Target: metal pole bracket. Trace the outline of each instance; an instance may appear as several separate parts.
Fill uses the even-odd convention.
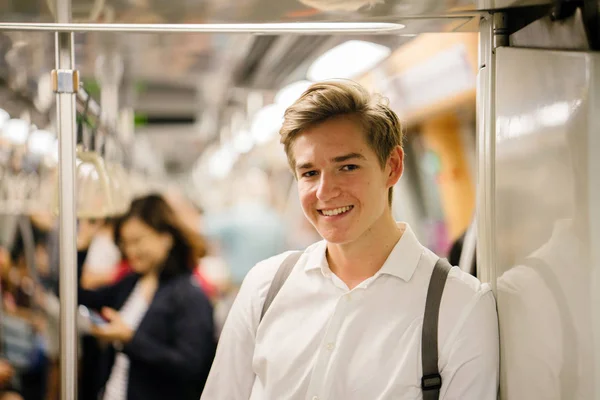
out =
[[[74,94],[78,92],[80,83],[79,74],[79,70],[58,69],[54,69],[51,73],[53,91],[56,93],[65,93]]]

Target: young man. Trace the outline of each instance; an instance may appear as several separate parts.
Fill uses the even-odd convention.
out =
[[[438,257],[420,244],[409,226],[394,221],[391,210],[392,189],[403,173],[402,131],[397,115],[377,98],[373,98],[358,84],[344,80],[313,84],[286,112],[280,137],[296,177],[302,210],[324,239],[305,250],[261,319],[263,307],[276,273],[290,253],[279,255],[259,263],[246,277],[223,330],[215,361],[202,400],[254,400],[356,400],[423,399],[421,341],[425,307],[429,284]],[[498,385],[498,327],[494,297],[488,285],[483,285],[473,277],[454,267],[448,275],[439,311],[438,343],[441,384],[439,399],[496,400]]]

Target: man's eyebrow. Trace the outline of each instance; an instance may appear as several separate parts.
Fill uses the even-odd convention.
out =
[[[330,160],[333,162],[339,163],[354,159],[365,160],[367,159],[360,153],[353,152],[348,154],[336,157]]]
[[[332,158],[331,161],[335,163],[341,163],[350,160],[355,159],[362,160],[366,160],[366,159],[363,155],[359,153],[353,152],[354,153],[350,153]],[[307,163],[298,164],[296,167],[297,170],[303,170],[310,169],[314,168],[314,165],[310,162],[305,162]]]
[[[309,169],[313,168],[313,164],[309,162],[305,162],[307,163],[300,164],[296,166],[297,171],[298,170],[302,170]]]

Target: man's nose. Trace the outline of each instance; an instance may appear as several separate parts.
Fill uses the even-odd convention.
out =
[[[340,192],[339,185],[335,177],[326,174],[322,174],[320,178],[319,185],[317,189],[317,197],[321,202],[326,202],[338,196]]]

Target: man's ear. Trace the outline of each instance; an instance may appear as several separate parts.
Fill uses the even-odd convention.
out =
[[[393,187],[398,181],[401,177],[403,173],[404,165],[403,163],[404,159],[404,152],[401,146],[396,146],[392,151],[389,157],[387,162],[387,166],[386,170],[389,171],[387,183],[389,187]]]

